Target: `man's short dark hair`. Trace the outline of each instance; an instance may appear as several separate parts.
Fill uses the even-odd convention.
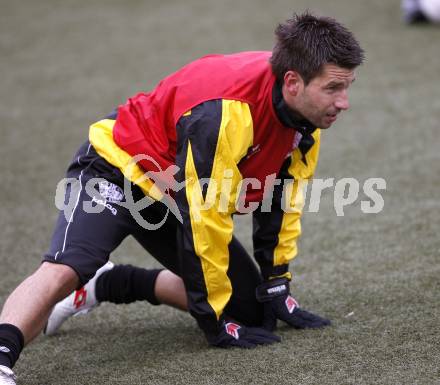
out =
[[[334,64],[346,69],[353,69],[361,64],[364,58],[364,52],[351,32],[337,21],[328,17],[317,17],[307,12],[300,15],[296,14],[290,19],[276,28],[275,33],[277,40],[270,60],[273,71],[278,80],[282,81],[286,72],[290,70],[296,71],[301,75],[306,85],[321,72],[325,64]]]

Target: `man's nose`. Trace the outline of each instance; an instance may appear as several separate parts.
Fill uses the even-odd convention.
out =
[[[335,107],[336,107],[341,110],[348,110],[350,106],[349,100],[348,98],[348,94],[346,90],[345,90],[341,92],[341,93],[338,97],[335,102]]]

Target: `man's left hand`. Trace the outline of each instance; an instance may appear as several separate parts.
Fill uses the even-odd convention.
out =
[[[289,282],[286,278],[279,278],[262,283],[257,289],[257,300],[264,303],[264,322],[263,327],[271,331],[275,330],[277,320],[283,321],[293,327],[298,329],[313,328],[320,328],[331,324],[330,320],[321,317],[300,308],[296,300],[290,295]]]
[[[314,328],[318,328],[330,325],[331,321],[309,312],[300,308],[294,298],[287,294],[288,295],[279,296],[274,298],[270,301],[264,303],[264,320],[263,327],[271,331],[275,330],[277,321],[278,319],[285,322],[291,326],[297,329]]]

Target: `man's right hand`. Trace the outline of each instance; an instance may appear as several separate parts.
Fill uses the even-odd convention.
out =
[[[280,337],[262,328],[244,326],[234,321],[224,321],[219,321],[219,333],[215,336],[207,336],[209,343],[214,346],[225,348],[233,347],[248,348],[254,348],[258,345],[266,345],[281,341]]]

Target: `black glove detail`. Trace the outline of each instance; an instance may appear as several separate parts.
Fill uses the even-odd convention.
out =
[[[256,289],[256,297],[257,301],[261,302],[265,302],[270,301],[274,298],[279,296],[283,296],[289,294],[290,290],[289,284],[289,280],[286,278],[277,278],[261,283]]]
[[[281,320],[293,327],[297,329],[314,328],[318,328],[330,325],[331,321],[309,312],[300,308],[299,307],[295,299],[289,295],[275,297],[272,301],[264,303],[264,322],[263,326],[268,330],[272,331],[275,330],[277,319]]]
[[[313,328],[317,328],[327,326],[331,324],[330,320],[321,317],[300,308],[296,300],[290,295],[289,282],[286,278],[277,278],[263,283],[257,287],[256,294],[257,300],[264,303],[264,318],[263,327],[268,330],[273,331],[276,327],[277,319],[281,320],[293,327],[298,329]]]
[[[259,345],[265,345],[280,342],[281,338],[262,328],[248,327],[232,321],[219,321],[220,326],[218,334],[215,336],[207,336],[209,343],[214,346],[225,348],[233,347],[248,348],[253,348]]]

